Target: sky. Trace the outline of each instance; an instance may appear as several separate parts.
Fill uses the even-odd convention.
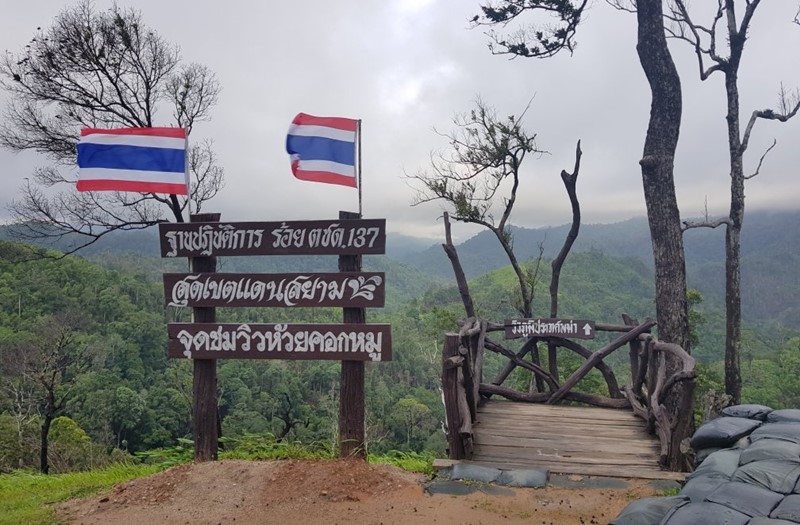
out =
[[[578,32],[576,52],[545,60],[492,56],[484,29],[470,29],[469,21],[480,10],[478,0],[298,0],[290,2],[184,0],[119,0],[118,5],[140,9],[147,25],[180,47],[184,61],[203,63],[215,72],[223,89],[211,120],[196,125],[192,140],[210,138],[226,174],[225,188],[202,211],[221,213],[224,221],[270,221],[337,218],[339,210],[358,211],[356,189],[297,180],[292,176],[284,139],[289,124],[297,112],[362,119],[363,216],[387,219],[387,231],[432,239],[443,238],[441,202],[412,206],[417,191],[408,177],[430,167],[430,154],[448,145],[436,131],[451,132],[453,115],[470,110],[478,96],[502,115],[519,115],[532,99],[524,124],[547,154],[525,161],[512,224],[533,228],[570,222],[570,206],[559,175],[562,169],[572,170],[576,143],[580,138],[584,154],[577,186],[584,224],[615,222],[646,214],[639,165],[649,113],[650,93],[636,54],[636,16],[616,11],[600,0],[594,0]],[[729,200],[729,185],[724,90],[720,74],[701,83],[694,54],[686,43],[670,42],[683,83],[684,111],[674,179],[683,218],[726,213]],[[800,27],[791,23],[797,8],[794,0],[763,1],[752,24],[739,77],[743,118],[754,110],[775,106],[781,82],[789,89],[800,89]],[[756,125],[745,160],[746,172],[753,172],[763,151],[776,139],[778,144],[765,160],[760,174],[746,184],[747,210],[797,210],[800,193],[800,116],[786,123],[762,121]],[[0,0],[0,51],[20,52],[39,26],[45,27],[70,2]],[[48,164],[44,156],[0,150],[0,221],[8,222],[7,204],[18,195],[18,188],[35,167]],[[478,229],[457,224],[453,235],[464,240]],[[98,9],[110,7],[111,0],[94,0]],[[0,105],[5,106],[6,94],[0,92]]]

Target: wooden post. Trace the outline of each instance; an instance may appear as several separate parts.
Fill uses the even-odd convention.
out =
[[[216,461],[218,456],[218,434],[216,359],[194,359],[193,392],[193,417],[194,461]],[[192,257],[191,262],[192,272],[201,273],[211,273],[216,272],[216,257]],[[216,311],[214,307],[193,307],[193,322],[216,322]],[[190,215],[190,222],[218,222],[221,214],[216,213]]]
[[[363,361],[351,361],[343,360],[341,367],[341,374],[339,418],[339,451],[340,457],[359,457],[366,460],[367,454],[365,443],[365,365]],[[355,271],[360,272],[362,268],[362,255],[339,255],[339,271]],[[366,318],[365,308],[345,308],[343,310],[343,323],[366,323]],[[339,219],[358,219],[362,217],[357,213],[340,211]]]
[[[458,398],[459,367],[464,358],[459,354],[460,337],[456,334],[446,334],[443,353],[442,386],[446,415],[447,432],[449,459],[464,459],[466,455],[463,442],[460,435],[462,424],[462,417],[459,409]]]

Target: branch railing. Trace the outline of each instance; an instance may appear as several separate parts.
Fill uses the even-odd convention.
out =
[[[470,318],[463,322],[459,333],[446,335],[443,353],[442,385],[447,421],[449,456],[453,459],[469,459],[472,455],[472,429],[477,420],[479,404],[482,398],[498,395],[514,401],[553,404],[565,401],[582,403],[605,408],[629,409],[647,422],[648,431],[658,436],[660,443],[660,465],[671,470],[682,470],[685,465],[680,443],[690,436],[691,424],[685,424],[692,413],[695,378],[695,360],[679,346],[658,341],[649,333],[656,323],[649,319],[639,323],[623,315],[624,325],[595,323],[595,331],[616,332],[619,336],[595,352],[572,340],[558,337],[529,338],[517,352],[489,338],[488,333],[505,330],[503,325],[476,318]],[[540,344],[568,350],[583,358],[584,362],[562,382],[549,369],[525,359]],[[624,387],[620,388],[613,370],[603,360],[625,345],[629,346],[630,378]],[[528,370],[545,387],[541,390],[524,392],[502,385],[517,367]],[[486,350],[502,355],[509,361],[494,381],[486,384],[483,380],[483,363]],[[608,395],[575,391],[575,387],[593,369],[597,369],[606,382]]]

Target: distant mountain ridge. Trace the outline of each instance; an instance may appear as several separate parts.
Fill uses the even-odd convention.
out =
[[[800,328],[800,219],[800,212],[751,212],[746,216],[742,236],[742,275],[744,316],[750,321],[774,321],[789,327]],[[399,287],[391,294],[399,300],[423,293],[426,287],[435,282],[453,283],[452,268],[440,245],[407,235],[388,233],[386,256],[365,257],[365,269],[398,273],[393,283]],[[693,229],[684,234],[689,286],[698,289],[709,304],[718,307],[724,303],[724,226],[714,229]],[[647,219],[641,217],[610,224],[583,224],[572,253],[596,252],[617,257],[634,259],[652,269],[652,252]],[[154,227],[147,230],[116,232],[78,252],[84,258],[97,260],[115,258],[110,254],[135,253],[140,258],[158,258],[158,233]],[[457,246],[459,257],[468,278],[475,278],[507,266],[508,262],[493,235],[485,230]],[[223,271],[248,271],[275,272],[335,269],[336,257],[274,257],[270,258],[226,258]],[[513,227],[514,245],[519,260],[523,261],[538,257],[541,242],[545,260],[551,260],[560,249],[570,225],[534,229]],[[0,230],[0,239],[10,237],[10,227],[4,225]],[[570,272],[568,259],[563,272]]]
[[[742,235],[742,279],[744,316],[752,322],[762,320],[776,321],[787,326],[800,328],[800,306],[797,299],[800,294],[800,212],[751,212],[746,215]],[[686,232],[684,238],[689,286],[698,289],[708,303],[717,306],[724,304],[725,227],[692,229]],[[641,217],[611,224],[583,224],[571,253],[594,252],[625,258],[634,258],[652,268],[653,259],[647,218]],[[468,278],[475,278],[509,264],[494,235],[485,230],[457,246],[460,261]],[[512,228],[515,251],[519,260],[524,261],[538,257],[541,242],[545,260],[550,260],[559,252],[570,225],[532,229],[520,227]],[[439,244],[421,252],[398,257],[403,261],[427,274],[452,278],[452,267]],[[563,271],[569,272],[569,258]]]

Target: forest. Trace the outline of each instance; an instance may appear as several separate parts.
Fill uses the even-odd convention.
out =
[[[190,361],[166,358],[166,321],[187,319],[188,309],[165,308],[161,273],[180,270],[186,262],[159,259],[155,232],[118,233],[80,256],[31,260],[31,245],[0,240],[0,470],[38,467],[43,417],[52,415],[49,456],[52,472],[91,468],[125,456],[173,446],[191,439],[192,370]],[[390,236],[387,256],[366,256],[365,270],[387,272],[387,308],[368,310],[367,321],[392,324],[393,361],[366,365],[367,443],[370,452],[408,451],[442,457],[446,446],[440,385],[443,334],[454,331],[464,312],[454,283],[425,264],[426,258],[442,247]],[[252,435],[335,450],[337,434],[339,362],[220,360],[218,366],[218,406],[223,440]],[[563,316],[616,323],[623,313],[640,318],[653,317],[653,270],[646,257],[609,255],[590,226],[583,243],[565,265],[560,291]],[[744,309],[743,401],[780,408],[800,406],[800,331],[780,290],[761,290],[759,307]],[[722,261],[699,257],[689,265],[692,331],[698,363],[697,407],[708,390],[723,391],[724,312],[716,298],[720,292],[702,281],[703,269]],[[481,316],[497,321],[518,316],[508,298],[514,295],[515,279],[510,266],[494,268],[490,261],[470,271],[470,286]],[[340,322],[340,308],[276,309],[221,309],[217,319],[241,322]],[[796,260],[798,253],[782,236],[794,235],[789,229],[773,227],[773,242],[765,243],[758,226],[796,220],[795,213],[755,219],[751,237],[745,229],[745,253],[765,259]],[[297,270],[301,263],[295,258],[227,258],[219,262],[224,271],[268,272]],[[546,308],[549,265],[538,261],[541,272],[534,294],[534,311]],[[302,270],[329,270],[335,263],[335,257],[306,258]],[[745,291],[762,289],[763,279],[745,263]],[[600,390],[603,380],[590,374],[581,385],[581,391]],[[632,224],[628,222],[598,227],[604,234],[625,232]],[[789,265],[773,276],[796,287]],[[480,241],[479,236],[459,245],[466,260],[475,253],[469,246]],[[488,355],[485,374],[490,378],[500,367]],[[565,375],[580,364],[566,362]],[[516,380],[523,383],[531,376],[520,373]],[[768,321],[762,312],[779,312]],[[537,264],[536,258],[528,257],[524,264]],[[621,252],[611,245],[609,253]]]

